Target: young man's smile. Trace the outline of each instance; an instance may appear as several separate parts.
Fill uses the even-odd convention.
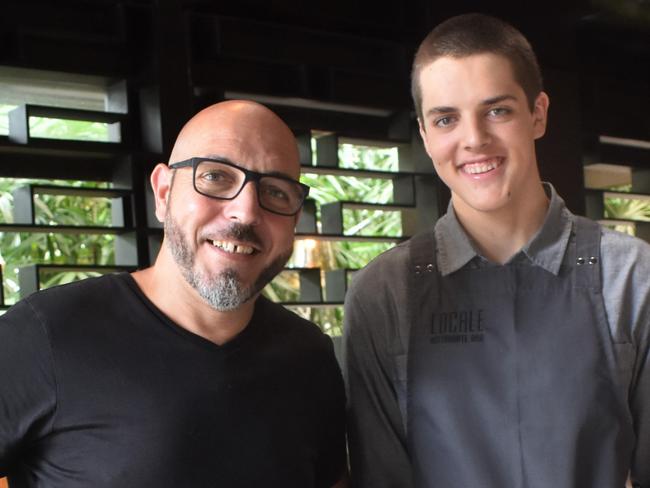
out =
[[[462,162],[459,167],[462,172],[469,175],[475,179],[479,179],[486,175],[491,174],[498,168],[503,165],[504,158],[500,157],[485,157]]]

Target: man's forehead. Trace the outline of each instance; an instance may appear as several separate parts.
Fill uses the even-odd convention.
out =
[[[300,172],[299,155],[295,138],[288,126],[275,114],[267,108],[257,103],[239,100],[219,103],[202,110],[185,125],[178,137],[170,158],[170,163],[196,157],[224,159],[244,168],[263,173],[281,173],[296,179]]]
[[[295,140],[290,132],[274,129],[264,130],[263,126],[254,127],[249,124],[219,124],[217,119],[212,119],[210,123],[189,127],[184,132],[183,137],[178,140],[174,150],[176,159],[186,159],[192,157],[205,157],[218,156],[228,159],[237,164],[251,169],[268,168],[274,169],[279,165],[284,172],[288,170],[281,166],[298,166],[297,159],[297,150]]]
[[[263,173],[282,175],[293,178],[298,178],[300,168],[296,153],[292,149],[290,144],[284,144],[277,140],[260,140],[256,137],[247,138],[243,137],[229,137],[223,134],[213,135],[200,141],[190,147],[191,154],[184,155],[183,158],[197,157],[217,160],[227,162],[244,168]]]

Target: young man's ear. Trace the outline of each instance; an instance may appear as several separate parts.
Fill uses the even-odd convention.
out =
[[[541,138],[545,133],[547,122],[548,110],[550,102],[548,95],[542,91],[537,97],[533,109],[534,137],[537,139]]]
[[[159,163],[155,167],[151,174],[150,181],[152,186],[155,204],[155,215],[160,222],[163,222],[166,214],[173,178],[173,170],[163,163]]]

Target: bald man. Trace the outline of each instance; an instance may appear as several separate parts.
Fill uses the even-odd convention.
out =
[[[345,468],[343,384],[330,339],[312,324],[260,296],[261,289],[283,268],[292,251],[294,228],[309,188],[298,182],[300,168],[297,147],[290,129],[271,111],[253,102],[231,101],[208,107],[188,122],[179,135],[168,163],[156,166],[151,177],[158,219],[164,223],[164,240],[154,266],[131,274],[109,275],[38,292],[16,304],[0,320],[0,476],[6,475],[12,487],[251,487],[342,487]]]

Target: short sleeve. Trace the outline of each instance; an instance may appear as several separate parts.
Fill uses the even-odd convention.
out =
[[[629,386],[629,408],[633,421],[636,441],[631,466],[631,477],[636,486],[650,487],[650,278],[650,246],[639,239],[604,228],[601,242],[603,281],[603,295],[612,335],[617,342],[625,342],[618,345],[621,351],[630,357],[618,359],[624,363],[632,363],[632,379]]]
[[[29,449],[50,430],[56,406],[56,390],[51,349],[44,327],[27,300],[23,300],[0,317],[0,477],[8,474],[13,464],[21,461],[20,457],[28,455]]]
[[[396,329],[395,318],[389,311],[388,301],[382,304],[375,293],[367,293],[373,288],[367,285],[369,279],[373,284],[376,277],[364,275],[362,281],[356,277],[352,287],[346,296],[345,311],[344,374],[347,383],[348,399],[348,434],[350,455],[351,473],[354,488],[406,488],[411,486],[411,473],[401,412],[394,382],[393,363],[388,350],[389,346],[384,332],[391,328]]]

